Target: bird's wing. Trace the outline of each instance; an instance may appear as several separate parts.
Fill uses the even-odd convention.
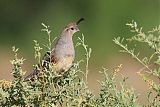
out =
[[[55,50],[53,48],[51,52],[50,51],[46,52],[47,53],[43,56],[42,60],[44,61],[51,62],[55,64],[57,61],[57,59],[55,55]]]
[[[55,64],[57,63],[57,59],[55,55],[55,51],[54,49],[51,53],[51,61],[54,65]]]

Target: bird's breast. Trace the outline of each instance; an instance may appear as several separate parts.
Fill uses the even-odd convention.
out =
[[[75,52],[74,47],[72,42],[64,42],[64,40],[62,45],[61,42],[58,43],[55,49],[55,53],[57,57],[61,57],[70,56],[75,56]]]
[[[58,62],[54,64],[54,67],[55,71],[62,71],[62,70],[66,71],[71,67],[74,60],[74,57],[72,56],[66,56],[61,58],[57,61]]]

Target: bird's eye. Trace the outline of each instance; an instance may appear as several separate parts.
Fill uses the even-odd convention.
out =
[[[74,30],[73,26],[71,29],[72,30]]]

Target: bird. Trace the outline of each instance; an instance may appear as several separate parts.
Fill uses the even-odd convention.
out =
[[[24,81],[26,81],[34,79],[35,75],[39,74],[40,72],[40,65],[42,68],[43,69],[48,67],[48,63],[51,62],[53,65],[53,69],[59,74],[61,74],[69,70],[72,65],[75,58],[75,51],[73,42],[72,38],[75,33],[80,31],[78,26],[80,22],[84,20],[84,18],[80,18],[77,22],[72,22],[70,23],[66,26],[64,28],[58,37],[57,41],[56,42],[53,46],[51,50],[51,51],[46,52],[42,59],[43,63],[43,64],[35,66],[33,70],[30,74],[25,77],[24,76]]]

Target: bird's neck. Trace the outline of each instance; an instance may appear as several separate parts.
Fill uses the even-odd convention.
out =
[[[72,39],[73,34],[71,34],[68,32],[69,33],[64,32],[63,31],[60,37],[60,38],[63,42],[67,42],[72,43],[73,42]]]
[[[55,47],[55,51],[60,58],[60,56],[69,55],[73,55],[73,57],[75,53],[74,48],[73,42],[72,39],[72,35],[68,35],[64,34],[66,35],[61,35],[59,38]]]

